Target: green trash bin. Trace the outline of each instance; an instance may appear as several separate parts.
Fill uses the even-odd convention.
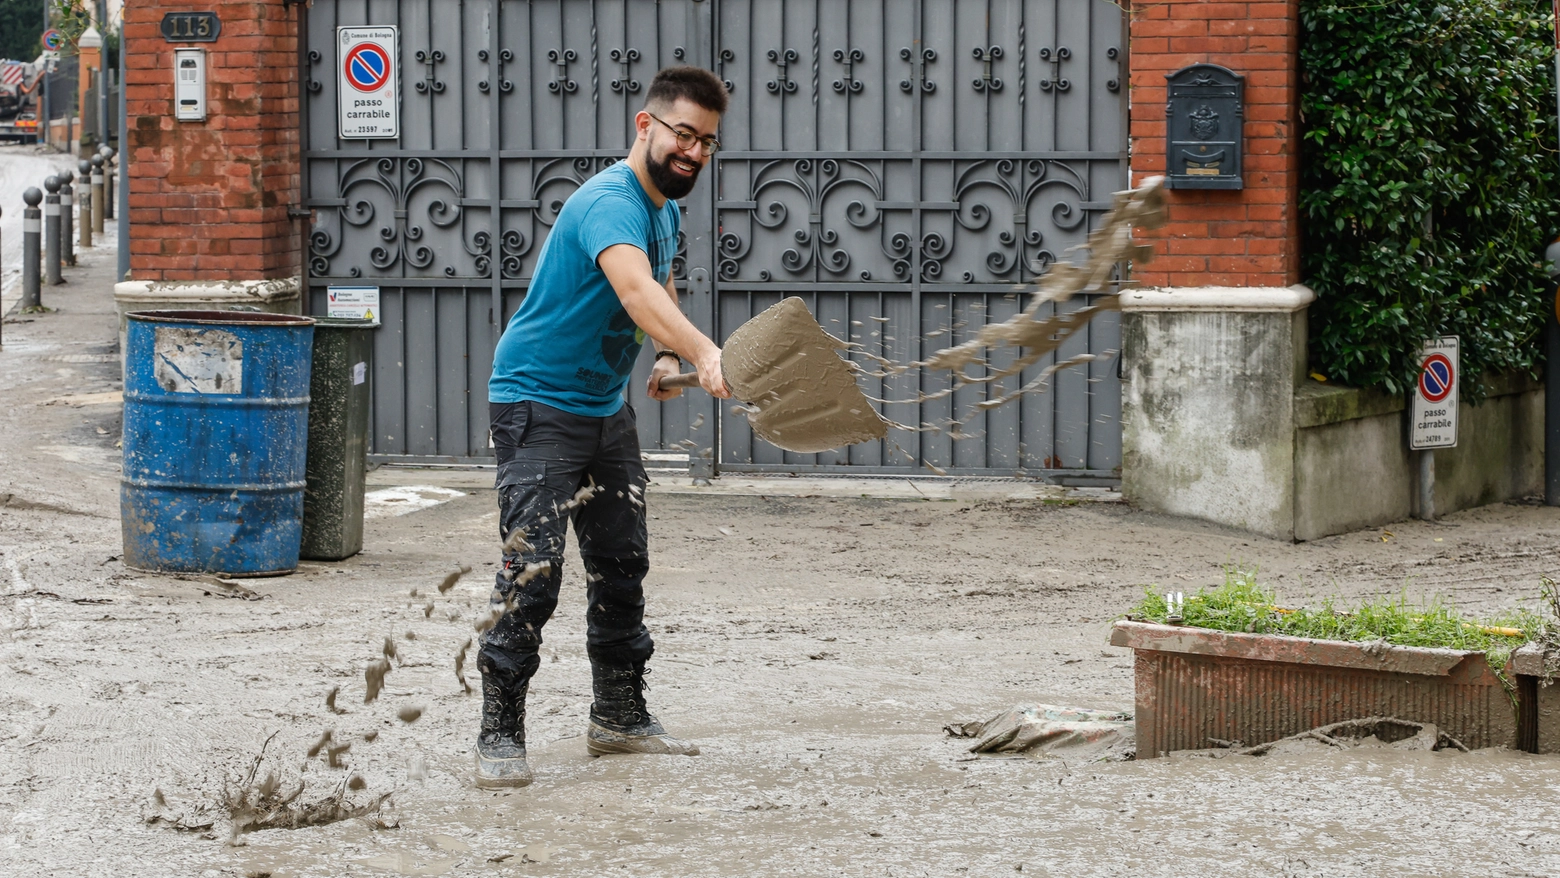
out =
[[[303,559],[333,561],[350,557],[363,549],[364,503],[372,362],[373,331],[380,325],[375,319],[317,317],[313,345],[301,555]]]

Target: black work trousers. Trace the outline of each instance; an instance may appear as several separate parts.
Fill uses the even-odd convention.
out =
[[[587,579],[587,650],[593,664],[626,667],[649,660],[654,644],[643,622],[643,580],[649,569],[644,489],[648,480],[641,459],[634,412],[626,402],[616,414],[604,418],[576,415],[538,402],[490,403],[492,433],[496,456],[501,540],[521,529],[530,548],[504,552],[504,568],[497,576],[494,600],[512,608],[481,637],[478,669],[505,688],[527,681],[538,667],[543,627],[557,607],[568,521],[572,521]],[[580,488],[594,486],[592,497],[570,508]],[[523,572],[537,563],[549,565],[546,571],[526,577]]]

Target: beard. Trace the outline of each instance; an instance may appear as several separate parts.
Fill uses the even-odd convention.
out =
[[[672,169],[671,164],[674,153],[670,153],[659,162],[650,156],[646,156],[646,165],[651,181],[663,196],[672,200],[677,200],[687,195],[694,188],[701,168],[696,166],[693,174],[685,177]]]

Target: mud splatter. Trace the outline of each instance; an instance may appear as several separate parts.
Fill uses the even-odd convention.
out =
[[[366,691],[364,700],[365,704],[372,703],[379,695],[384,683],[385,677],[391,669],[391,664],[387,658],[381,658],[368,666],[365,670]]]
[[[421,717],[423,710],[421,707],[411,706],[404,706],[397,713],[398,718],[404,723],[411,724]]]
[[[347,819],[376,815],[393,793],[385,792],[364,802],[347,799],[347,791],[367,788],[360,776],[344,778],[334,791],[314,801],[302,801],[308,785],[300,776],[294,784],[284,784],[273,771],[268,771],[263,780],[257,781],[273,732],[245,772],[224,782],[220,801],[231,819],[231,841],[235,842],[244,833],[269,829],[289,829],[325,825]],[[352,786],[355,779],[360,785]]]
[[[533,545],[527,541],[527,532],[522,528],[515,528],[502,543],[502,550],[507,554],[515,554],[534,549]]]
[[[333,730],[325,730],[321,736],[306,752],[308,758],[315,758],[332,740],[334,734]]]
[[[326,749],[328,765],[333,768],[345,768],[346,766],[341,757],[351,750],[351,743],[343,743],[338,745],[332,746]]]
[[[455,658],[455,675],[462,687],[465,694],[469,695],[473,691],[466,679],[464,675],[464,666],[468,652],[473,642],[472,638],[467,638],[461,647]]]
[[[437,587],[441,594],[447,593],[460,579],[465,574],[471,572],[472,568],[469,564],[459,564],[456,570],[446,575]]]

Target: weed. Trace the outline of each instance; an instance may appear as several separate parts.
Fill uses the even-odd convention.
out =
[[[1186,596],[1177,608],[1184,625],[1223,631],[1271,634],[1355,642],[1381,641],[1400,646],[1433,647],[1483,652],[1491,666],[1501,675],[1514,648],[1541,638],[1545,630],[1560,641],[1560,614],[1553,622],[1523,608],[1481,620],[1463,618],[1439,596],[1423,606],[1411,604],[1406,596],[1379,597],[1344,612],[1329,597],[1317,608],[1284,608],[1275,592],[1258,584],[1254,572],[1228,567],[1223,585]],[[1150,587],[1128,618],[1161,623],[1167,622],[1171,609],[1165,596]],[[1560,612],[1560,589],[1548,582],[1545,595]]]

